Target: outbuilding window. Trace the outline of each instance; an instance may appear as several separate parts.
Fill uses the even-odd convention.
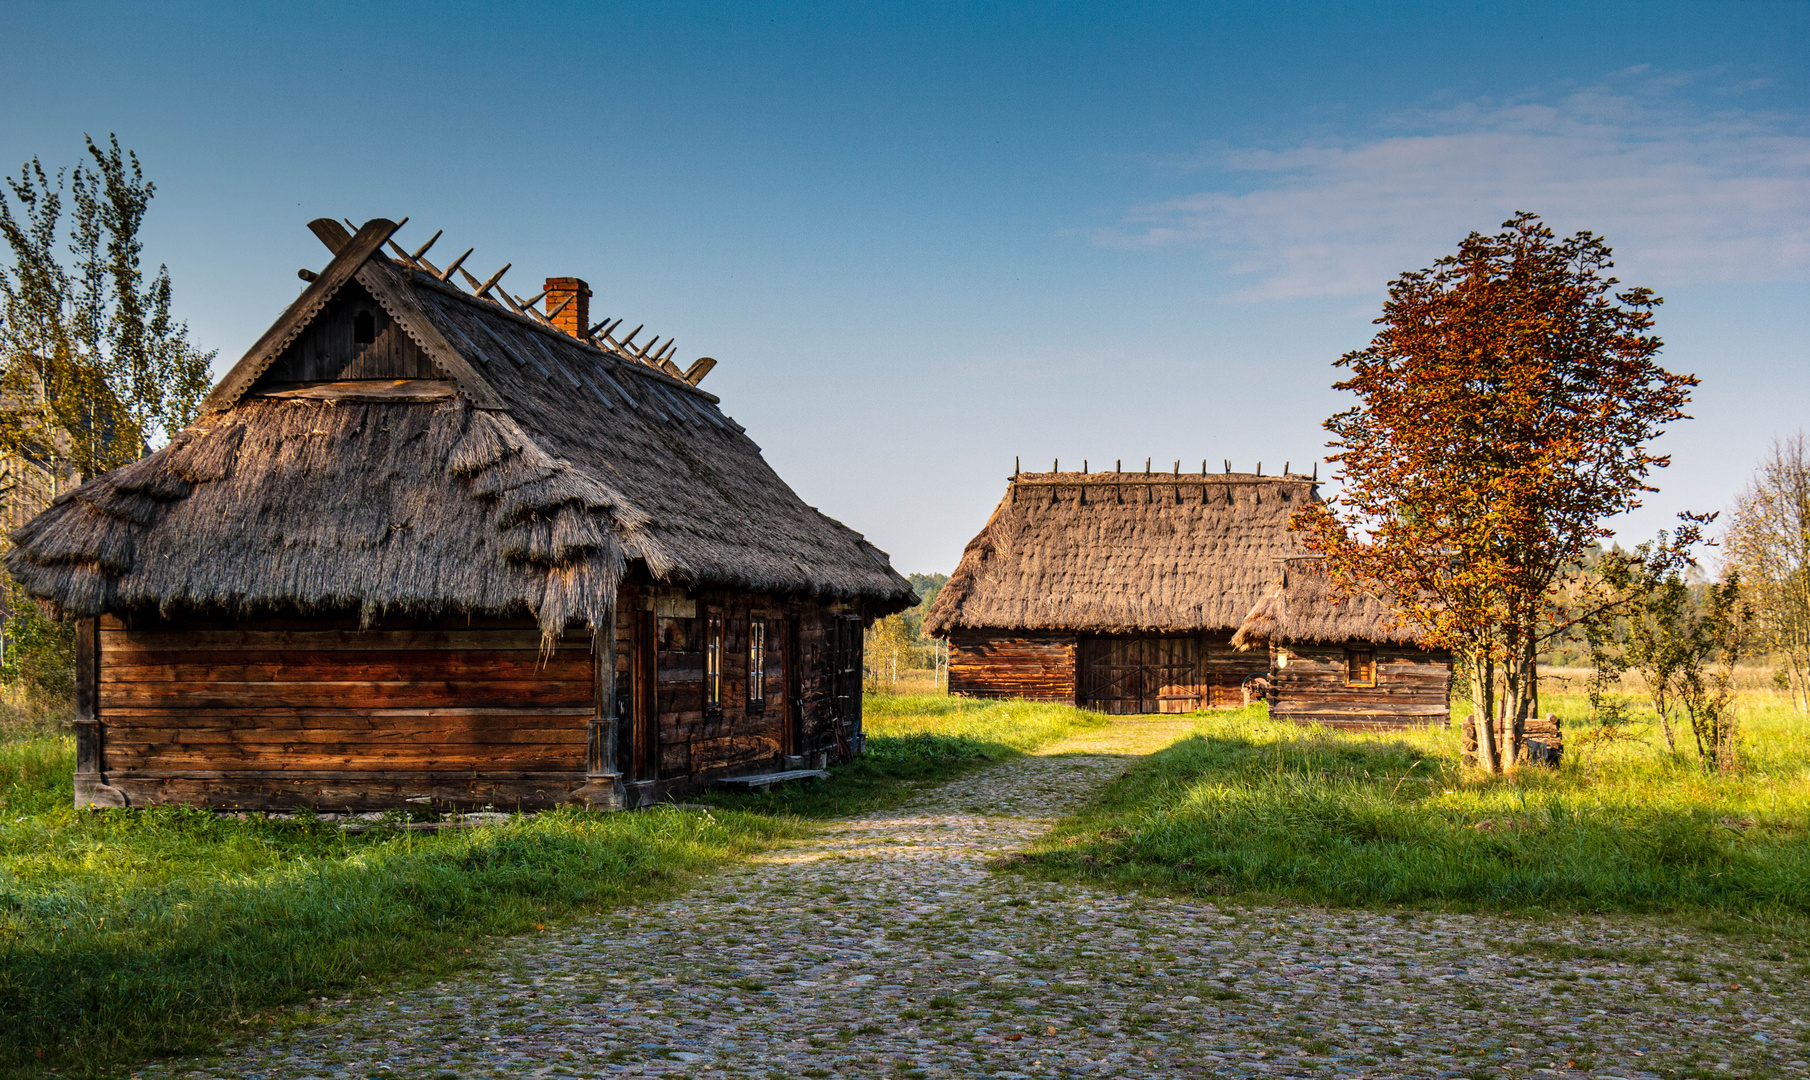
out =
[[[1377,675],[1374,650],[1362,648],[1346,648],[1346,685],[1350,687],[1373,687],[1377,685]]]
[[[375,319],[373,313],[368,310],[360,310],[355,313],[353,320],[354,336],[354,344],[369,344],[375,342]]]
[[[751,706],[758,706],[764,702],[764,685],[766,658],[765,623],[763,619],[751,619],[749,626],[749,651],[748,656],[749,666],[748,699]]]
[[[706,617],[705,650],[705,675],[704,698],[705,709],[713,713],[720,712],[722,703],[722,669],[724,624],[721,614],[709,613]]]

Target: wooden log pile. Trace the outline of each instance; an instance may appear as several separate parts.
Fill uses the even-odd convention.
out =
[[[1519,763],[1542,765],[1554,768],[1559,766],[1563,750],[1562,720],[1550,713],[1543,718],[1530,718],[1525,722]],[[1473,712],[1463,721],[1463,745],[1462,756],[1465,764],[1478,765],[1477,713]],[[1507,717],[1499,715],[1494,719],[1498,747],[1506,754],[1507,738],[1510,722]]]

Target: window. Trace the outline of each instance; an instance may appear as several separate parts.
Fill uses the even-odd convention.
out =
[[[375,320],[373,314],[367,310],[358,310],[353,317],[354,344],[368,344],[375,341]]]
[[[722,698],[723,617],[719,614],[708,614],[706,620],[704,702],[707,711],[721,711]]]
[[[765,634],[766,626],[763,619],[751,619],[749,626],[749,668],[748,699],[751,706],[761,704],[764,700],[764,685],[766,658]]]
[[[1347,648],[1346,653],[1346,685],[1356,687],[1373,687],[1377,685],[1377,678],[1374,649]]]

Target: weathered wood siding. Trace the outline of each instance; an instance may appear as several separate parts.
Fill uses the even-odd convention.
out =
[[[288,346],[259,380],[260,384],[376,379],[440,379],[446,377],[357,281],[348,282],[304,333]],[[361,314],[369,317],[373,340],[367,343],[357,342],[357,322]]]
[[[1086,636],[1081,639],[1080,699],[1082,706],[1113,714],[1154,713],[1184,713],[1207,709],[1240,707],[1246,704],[1245,680],[1268,670],[1269,658],[1262,653],[1240,652],[1231,647],[1229,631],[1178,635],[1136,636]]]
[[[1272,674],[1271,715],[1279,719],[1355,727],[1394,726],[1449,723],[1450,654],[1399,646],[1353,643],[1354,648],[1375,650],[1376,686],[1347,686],[1346,645],[1293,644],[1277,647]]]
[[[569,633],[545,653],[540,632],[529,620],[391,620],[365,630],[344,619],[180,620],[109,618],[100,621],[98,706],[104,775],[131,803],[184,802],[219,806],[365,808],[424,798],[450,805],[546,806],[584,782],[587,727],[596,705],[590,635]]]
[[[948,660],[948,688],[950,693],[989,698],[1015,697],[1075,704],[1076,698],[1077,635],[1064,632],[993,631],[983,630],[956,630],[949,635]]]
[[[642,791],[630,804],[681,788],[673,782],[781,768],[792,758],[839,759],[859,748],[860,615],[838,606],[724,590],[687,591],[642,583],[625,584],[617,609],[618,756],[628,780]],[[707,703],[705,679],[709,625],[714,616],[722,625],[721,703]],[[765,627],[766,652],[760,699],[750,697],[750,627],[757,621]],[[652,642],[652,663],[637,648],[636,641]],[[845,666],[853,666],[853,690],[850,694]],[[854,654],[845,655],[852,636]]]

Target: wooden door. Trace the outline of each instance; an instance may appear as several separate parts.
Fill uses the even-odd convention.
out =
[[[830,639],[831,680],[831,703],[837,757],[845,758],[853,753],[860,733],[862,677],[863,622],[860,616],[832,615]]]
[[[635,611],[633,615],[633,633],[631,653],[632,678],[631,701],[631,760],[634,780],[658,780],[658,727],[657,646],[655,614],[651,611]]]
[[[1197,638],[1187,637],[1087,638],[1080,643],[1080,695],[1083,706],[1111,714],[1128,714],[1194,711],[1202,706],[1198,682],[1199,650]]]

